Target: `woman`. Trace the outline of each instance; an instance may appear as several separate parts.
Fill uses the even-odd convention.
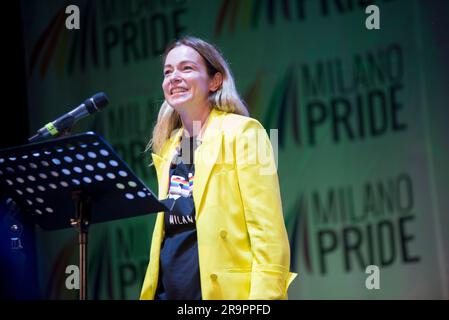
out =
[[[165,100],[161,107],[149,146],[154,151],[152,155],[159,183],[159,197],[167,205],[167,211],[158,214],[151,243],[150,260],[141,292],[141,299],[287,299],[287,287],[296,275],[289,272],[290,257],[288,239],[284,224],[278,180],[272,148],[268,136],[259,122],[249,117],[248,112],[236,91],[231,73],[225,60],[213,46],[197,38],[187,37],[178,41],[167,49],[164,64],[164,79],[162,84]]]

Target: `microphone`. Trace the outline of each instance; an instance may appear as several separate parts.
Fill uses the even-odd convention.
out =
[[[79,120],[104,108],[109,102],[108,97],[102,92],[100,92],[87,99],[80,105],[71,111],[63,115],[52,122],[50,122],[40,129],[39,129],[35,135],[28,139],[30,142],[34,142],[40,139],[52,136],[56,136],[61,133],[72,128],[75,123]]]

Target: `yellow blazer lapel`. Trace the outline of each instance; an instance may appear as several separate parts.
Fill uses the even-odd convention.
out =
[[[168,190],[169,178],[169,169],[176,147],[177,141],[178,141],[183,129],[181,128],[174,134],[172,136],[164,147],[162,151],[160,156],[156,154],[152,153],[153,163],[155,167],[157,173],[158,185],[158,193],[159,199],[165,199],[167,195]]]
[[[222,147],[222,132],[221,128],[223,117],[220,116],[224,113],[213,108],[205,126],[202,144],[197,149],[194,156],[195,170],[195,175],[193,192],[196,214],[196,219],[198,219],[205,189],[212,169],[219,159],[220,154]],[[153,162],[157,172],[158,182],[159,199],[165,199],[167,196],[169,180],[169,169],[173,154],[175,151],[177,143],[183,130],[182,126],[170,139],[167,144],[163,149],[160,156],[156,154],[152,154]]]
[[[195,206],[196,214],[196,220],[198,219],[201,207],[203,197],[212,169],[216,163],[220,154],[222,143],[222,136],[220,133],[219,136],[212,140],[207,143],[202,144],[196,151],[194,160],[195,164],[195,174],[193,190],[193,194]]]
[[[169,165],[169,161],[156,154],[152,153],[153,163],[155,167],[157,175],[158,183],[158,195],[159,199],[163,199],[166,194],[164,194],[164,190],[167,190],[168,186],[168,173],[169,173],[168,169],[166,170],[167,165]]]
[[[219,156],[221,155],[222,145],[222,134],[221,127],[222,117],[219,116],[221,113],[213,108],[207,122],[202,143],[195,152],[194,160],[195,168],[195,176],[194,180],[193,193],[196,215],[196,220],[199,218],[203,197],[212,169],[217,162],[220,161]]]

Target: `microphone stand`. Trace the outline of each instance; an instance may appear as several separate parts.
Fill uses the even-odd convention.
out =
[[[87,194],[81,190],[72,191],[72,198],[74,202],[76,210],[76,218],[70,220],[70,225],[75,229],[78,234],[79,260],[79,268],[80,272],[79,285],[79,300],[87,300],[87,267],[88,265],[87,252],[88,232],[89,222],[91,214],[91,200],[88,194]],[[58,134],[51,137],[65,137],[71,135],[73,127],[73,123],[69,126],[58,132]],[[36,135],[29,139],[31,141],[39,137],[39,134]]]

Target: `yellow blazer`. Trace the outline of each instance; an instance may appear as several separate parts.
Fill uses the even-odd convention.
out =
[[[271,144],[267,134],[260,123],[254,119],[212,109],[205,127],[202,143],[196,150],[194,156],[195,172],[193,194],[195,206],[201,288],[203,299],[220,299],[224,300],[243,299],[287,299],[287,287],[297,275],[289,272],[290,254],[288,238],[284,223],[278,178]],[[157,218],[152,239],[149,263],[141,292],[140,299],[153,299],[158,283],[160,248],[164,237],[164,212],[159,212]],[[172,157],[182,132],[182,128],[165,143],[160,155],[152,154],[153,160],[157,172],[160,200],[167,197],[169,178],[169,169]]]

